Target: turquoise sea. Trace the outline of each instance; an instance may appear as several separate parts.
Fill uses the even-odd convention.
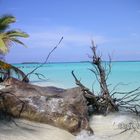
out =
[[[68,88],[75,87],[75,82],[71,72],[73,69],[75,72],[75,74],[79,79],[84,84],[89,88],[92,90],[93,89],[97,92],[99,92],[99,86],[95,76],[94,75],[89,69],[93,68],[92,64],[88,62],[76,62],[72,63],[51,63],[45,64],[40,68],[35,71],[35,73],[39,73],[44,75],[47,78],[41,77],[43,80],[38,79],[38,77],[34,74],[29,76],[32,83],[37,83],[41,85],[48,86],[48,85],[60,87],[64,88]],[[132,90],[137,87],[140,86],[140,62],[136,61],[138,62],[112,62],[111,66],[112,68],[111,72],[107,81],[109,86],[110,91],[111,90],[118,84],[120,85],[115,89],[118,91],[125,91]],[[41,65],[39,64],[15,64],[15,65],[26,73],[28,73],[33,70],[36,66]],[[104,64],[108,62],[103,62]]]

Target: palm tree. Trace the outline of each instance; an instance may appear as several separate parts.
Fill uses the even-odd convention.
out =
[[[1,54],[5,54],[9,51],[9,47],[14,46],[12,45],[19,44],[25,46],[25,44],[21,41],[18,39],[19,37],[26,38],[30,36],[24,32],[23,32],[19,30],[8,30],[9,27],[11,23],[12,23],[16,22],[16,18],[10,15],[6,15],[1,17],[0,18],[0,52]]]
[[[17,38],[20,38],[18,37],[26,38],[30,36],[24,32],[23,32],[19,30],[8,30],[10,25],[11,24],[15,22],[16,22],[16,18],[10,15],[5,15],[1,17],[0,18],[0,55],[4,55],[9,51],[9,47],[13,46],[13,45],[17,44],[25,46],[25,44]],[[28,78],[25,79],[25,75],[26,76],[22,71],[15,67],[1,60],[0,61],[0,74],[3,79],[4,79],[11,76],[13,72],[17,74],[15,75],[18,75],[19,79],[23,80],[24,78],[27,83],[29,81]],[[21,78],[22,76],[22,79]]]

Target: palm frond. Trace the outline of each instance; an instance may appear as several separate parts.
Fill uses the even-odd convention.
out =
[[[9,47],[13,46],[14,44],[14,43],[22,45],[26,47],[27,47],[23,42],[18,39],[18,37],[26,38],[30,36],[26,33],[18,30],[11,30],[9,31],[8,31],[4,33],[0,33],[0,53],[1,51],[4,55],[5,54],[9,51]]]
[[[0,52],[4,54],[7,52],[8,52],[8,48],[7,48],[5,43],[3,39],[4,35],[3,37],[3,34],[0,34]]]
[[[16,18],[14,16],[10,15],[2,15],[4,16],[0,17],[0,33],[5,31],[5,30],[9,28],[9,24],[16,22]]]
[[[15,43],[19,44],[25,47],[27,47],[24,43],[19,40],[15,38],[11,38],[11,40],[14,44]]]
[[[30,36],[28,34],[19,30],[9,30],[11,31],[7,31],[6,34],[7,35],[10,37],[19,37],[28,38]]]
[[[0,60],[0,73],[2,77],[8,78],[12,77],[16,78],[20,80],[23,80],[23,78],[25,82],[29,82],[29,80],[24,73],[24,72],[19,69],[16,67],[12,65]],[[25,78],[26,77],[26,80]]]

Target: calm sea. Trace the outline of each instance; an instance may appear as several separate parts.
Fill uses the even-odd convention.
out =
[[[45,76],[45,78],[40,75],[40,78],[42,78],[42,80],[37,78],[36,74],[32,74],[29,78],[30,78],[31,82],[42,85],[46,86],[51,85],[64,88],[69,88],[77,86],[75,84],[75,83],[74,79],[71,73],[72,70],[74,70],[75,74],[82,83],[92,90],[93,89],[97,92],[99,92],[99,86],[95,76],[94,75],[89,69],[93,68],[93,66],[88,62],[80,62],[78,63],[51,63],[43,65],[43,66],[35,71],[35,73],[37,73],[41,74]],[[107,81],[108,83],[109,89],[112,90],[116,85],[120,85],[118,86],[117,86],[116,90],[122,91],[132,90],[137,87],[140,86],[140,62],[112,62],[111,67],[111,72]],[[28,73],[34,69],[35,67],[39,65],[40,64],[16,64],[14,65],[20,68],[20,69],[26,73]]]

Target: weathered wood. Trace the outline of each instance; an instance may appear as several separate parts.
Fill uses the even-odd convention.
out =
[[[102,59],[101,58],[97,53],[97,48],[93,41],[92,40],[92,45],[91,49],[93,54],[91,58],[92,58],[92,60],[91,64],[93,65],[93,69],[90,69],[95,75],[98,82],[100,86],[100,95],[98,95],[93,92],[92,92],[79,81],[81,80],[78,80],[74,73],[74,71],[72,71],[72,74],[75,80],[76,85],[80,87],[82,92],[86,99],[87,99],[88,103],[87,105],[91,105],[92,106],[92,110],[90,109],[92,112],[89,113],[96,113],[105,114],[105,115],[109,113],[110,112],[115,111],[119,111],[118,106],[113,98],[111,97],[109,89],[108,90],[107,79],[111,69],[110,64],[109,67],[109,73],[107,74],[105,69],[102,63]]]
[[[0,90],[0,93],[2,93],[4,97],[2,101],[3,101],[4,105],[0,104],[0,109],[4,108],[4,107],[8,108],[9,113],[10,113],[15,117],[19,117],[19,112],[21,118],[25,118],[31,120],[49,124],[62,128],[74,134],[78,133],[79,132],[84,129],[85,130],[89,131],[90,133],[94,133],[93,132],[89,125],[89,123],[87,101],[83,95],[83,93],[80,88],[64,89],[53,87],[42,87],[34,85],[19,81],[13,78],[9,78],[11,79],[7,79],[3,84],[7,87],[2,90]]]

